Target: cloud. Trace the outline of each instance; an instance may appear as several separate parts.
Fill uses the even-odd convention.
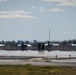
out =
[[[35,17],[34,16],[30,16],[29,13],[30,12],[26,12],[22,10],[18,11],[1,11],[0,14],[0,18],[28,18],[35,19]]]
[[[65,12],[65,10],[63,9],[58,8],[54,8],[49,10],[52,12]]]
[[[8,1],[6,0],[0,0],[0,2],[4,1]]]
[[[64,34],[68,35],[72,34],[69,32],[64,32]]]
[[[65,0],[63,0],[41,0],[44,2],[61,2]]]
[[[66,1],[64,2],[63,2],[57,5],[60,6],[76,6],[76,1]]]
[[[43,8],[45,7],[40,7],[40,11],[39,9],[40,12],[44,12],[47,11]]]
[[[61,6],[76,6],[76,0],[41,0],[44,2],[57,2],[58,4],[56,5]]]
[[[36,9],[36,7],[31,7],[31,9]]]

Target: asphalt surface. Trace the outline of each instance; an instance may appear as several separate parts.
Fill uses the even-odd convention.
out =
[[[35,57],[30,57],[26,56],[28,57],[18,56],[0,56],[0,65],[19,65],[17,64],[24,65],[29,64],[33,65],[46,66],[72,66],[76,67],[76,59],[71,59],[73,58],[69,59],[60,59],[62,58],[58,59],[51,59],[51,61],[28,61],[29,58],[29,60],[34,58]],[[36,56],[35,59],[37,59]]]
[[[28,64],[41,66],[72,66],[76,67],[76,63],[74,62],[70,63],[72,62],[27,62],[23,60],[0,60],[0,65],[20,65],[18,64],[23,65],[24,65]]]

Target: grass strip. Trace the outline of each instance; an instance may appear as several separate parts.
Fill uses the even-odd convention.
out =
[[[76,75],[76,67],[72,67],[66,66],[68,67],[62,66],[34,66],[29,64],[27,65],[0,65],[0,75]]]

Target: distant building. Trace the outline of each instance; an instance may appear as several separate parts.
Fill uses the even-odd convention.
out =
[[[59,44],[53,44],[53,46],[59,46]]]
[[[76,46],[76,44],[71,43],[72,46]]]
[[[0,47],[5,46],[4,44],[0,44]]]
[[[4,49],[5,45],[4,44],[0,44],[0,50]]]

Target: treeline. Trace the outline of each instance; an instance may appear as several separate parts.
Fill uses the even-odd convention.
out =
[[[30,44],[35,46],[35,44],[36,46],[39,41],[35,40],[31,41],[25,40],[27,41],[20,40],[16,41],[12,40],[14,41],[6,41],[2,40],[1,42],[0,40],[0,44],[8,45],[15,46],[21,44],[23,41],[25,45],[26,44]],[[59,41],[50,41],[50,43],[57,44],[65,46],[72,44],[76,44],[76,40],[74,38],[73,40],[69,40]],[[49,41],[44,41],[44,43],[47,43]]]
[[[0,40],[0,44],[8,45],[15,46],[21,44],[23,42],[26,44],[30,44],[32,42],[28,41],[24,41],[20,40],[16,41],[12,40],[14,41],[6,41],[2,40],[1,42]]]
[[[76,44],[76,40],[74,38],[73,40],[69,40],[59,41],[52,41],[52,43],[54,43],[62,45],[67,46],[67,45]]]

